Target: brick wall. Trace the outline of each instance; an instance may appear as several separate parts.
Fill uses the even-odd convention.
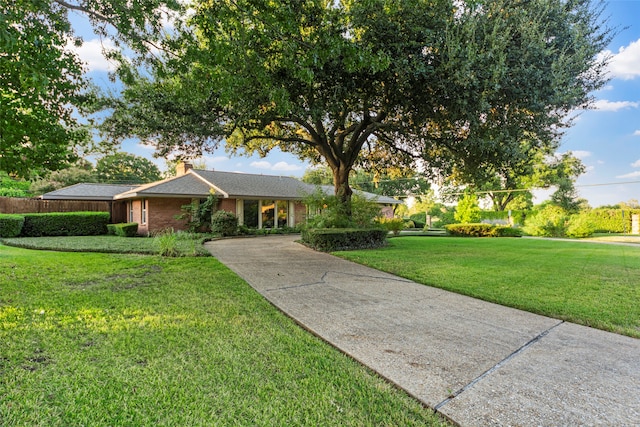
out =
[[[235,215],[237,214],[236,207],[236,199],[225,198],[223,199],[219,199],[218,210],[221,210],[232,213]]]
[[[147,200],[147,207],[148,227],[145,233],[161,231],[170,228],[177,230],[186,230],[186,220],[175,219],[174,216],[182,214],[181,206],[191,204],[191,199],[185,198],[151,198]]]

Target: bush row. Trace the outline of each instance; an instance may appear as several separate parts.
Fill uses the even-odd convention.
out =
[[[519,228],[515,228],[508,226],[488,224],[486,223],[474,223],[472,224],[450,224],[445,226],[445,227],[450,235],[462,237],[522,237],[522,232]]]
[[[302,242],[316,250],[327,252],[342,250],[348,250],[378,248],[386,245],[387,230],[381,229],[337,229],[307,229],[302,232]]]
[[[107,224],[111,215],[106,212],[70,212],[68,213],[31,213],[16,215],[0,215],[0,237],[15,237],[19,236],[26,237],[55,236],[86,235],[98,235],[107,233]]]

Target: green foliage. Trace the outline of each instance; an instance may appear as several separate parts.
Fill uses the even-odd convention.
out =
[[[405,221],[401,218],[388,218],[384,217],[378,219],[378,223],[386,230],[392,233],[397,236],[403,229],[407,228],[405,225]]]
[[[137,236],[138,223],[134,222],[132,223],[128,223],[114,224],[114,235],[122,237],[133,237]]]
[[[0,172],[0,197],[28,197],[31,195],[29,190],[30,184],[28,181],[13,179],[5,172]]]
[[[110,183],[129,183],[136,184],[147,183],[157,181],[162,178],[160,171],[155,164],[145,158],[131,154],[122,152],[118,152],[101,158],[97,161],[95,170],[96,176],[99,182]]]
[[[589,217],[588,212],[581,212],[581,213],[572,215],[569,219],[566,230],[566,236],[574,238],[584,238],[592,236],[595,231],[595,227],[590,218]]]
[[[187,228],[189,232],[203,232],[210,231],[212,212],[218,207],[218,197],[211,193],[204,202],[195,201],[187,205],[181,206],[182,214],[174,216],[176,219],[185,220],[187,224]]]
[[[0,50],[2,57],[0,64],[0,152],[0,170],[21,177],[28,177],[34,173],[59,169],[76,159],[73,147],[88,140],[88,133],[75,119],[72,105],[80,105],[80,96],[86,85],[80,60],[72,50],[67,48],[68,43],[79,44],[72,34],[68,19],[59,3],[50,1],[14,0],[0,2]]]
[[[92,168],[92,164],[88,167],[74,166],[49,173],[43,178],[33,181],[30,188],[33,193],[39,195],[79,183],[90,183],[97,182],[97,178]]]
[[[632,223],[631,222],[632,214],[640,214],[640,209],[624,209],[624,218],[622,209],[600,209],[589,210],[587,215],[594,227],[594,232],[605,233],[619,233],[630,232]]]
[[[154,241],[158,249],[158,254],[161,256],[170,257],[174,257],[179,256],[180,253],[177,246],[177,241],[178,239],[173,229],[168,229],[159,233],[154,236]]]
[[[25,220],[23,215],[11,214],[0,214],[0,237],[4,238],[8,238],[15,237],[19,236],[22,230]]]
[[[311,213],[307,221],[307,227],[312,228],[367,228],[372,226],[377,218],[380,214],[380,206],[374,201],[369,200],[362,196],[355,194],[351,196],[351,216],[347,215],[344,209],[344,205],[337,196],[328,195],[319,186],[315,192],[305,197],[303,201]]]
[[[24,214],[25,221],[23,227],[21,235],[25,237],[54,236],[74,236],[99,235],[107,233],[107,225],[110,215],[108,212],[71,212],[67,213],[56,213]]]
[[[235,236],[238,232],[238,220],[236,216],[232,213],[223,210],[219,210],[212,214],[211,219],[211,232],[225,236]]]
[[[483,223],[471,223],[467,224],[450,224],[445,226],[447,232],[453,236],[464,237],[522,237],[522,232],[520,229],[507,226],[496,225]]]
[[[532,213],[526,218],[523,230],[527,234],[535,236],[552,237],[562,237],[566,235],[566,231],[568,218],[568,213],[560,207],[553,205],[547,205],[542,210]]]
[[[328,252],[348,250],[379,248],[387,244],[387,231],[382,229],[348,229],[342,228],[338,229],[333,228],[329,229],[307,229],[302,231],[302,242],[316,250]]]
[[[107,224],[107,235],[114,236],[116,235],[116,224]]]
[[[477,194],[476,196],[474,193],[466,193],[458,202],[454,216],[455,220],[460,223],[475,223],[479,221],[481,217],[481,211],[478,202]]]

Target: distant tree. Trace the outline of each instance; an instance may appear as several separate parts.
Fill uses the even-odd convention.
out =
[[[31,183],[22,179],[15,179],[10,176],[5,172],[0,171],[0,197],[30,197],[31,195],[29,188]]]
[[[31,185],[31,190],[35,195],[39,195],[65,187],[80,183],[90,183],[99,181],[93,168],[89,169],[85,167],[73,166],[57,171],[53,171],[49,173],[43,178],[34,180]]]
[[[161,173],[157,166],[146,158],[123,152],[120,152],[115,154],[104,156],[97,161],[96,168],[96,175],[98,182],[111,183],[146,183],[156,181],[162,179]]]

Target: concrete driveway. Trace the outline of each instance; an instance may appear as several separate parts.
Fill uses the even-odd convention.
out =
[[[640,340],[598,330],[497,305],[426,286],[306,248],[294,241],[300,236],[270,236],[257,238],[219,240],[205,244],[208,250],[273,304],[304,327],[405,390],[431,408],[462,426],[576,426],[581,425],[640,426]]]

